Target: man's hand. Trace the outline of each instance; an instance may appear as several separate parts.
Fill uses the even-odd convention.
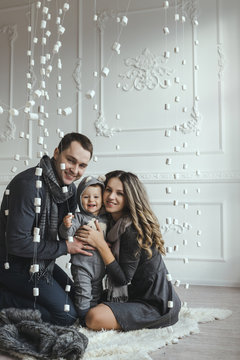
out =
[[[72,242],[66,241],[66,243],[69,255],[70,254],[81,254],[89,256],[90,256],[94,255],[90,252],[86,251],[87,250],[96,250],[93,247],[80,240],[78,240],[75,236],[73,239],[74,241]]]

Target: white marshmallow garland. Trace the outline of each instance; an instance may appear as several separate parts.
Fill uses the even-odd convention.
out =
[[[45,96],[45,100],[49,100],[48,92],[45,90],[46,84],[44,77],[46,74],[49,78],[53,66],[49,64],[46,72],[45,65],[51,58],[50,54],[40,55],[40,61],[41,67],[40,71],[42,78],[40,82],[40,87],[34,91],[33,95],[36,100],[40,99]],[[30,120],[38,120],[38,125],[43,128],[44,124],[44,120],[39,118],[39,114],[41,114],[46,118],[48,118],[48,113],[44,112],[44,106],[40,105],[38,109],[38,113],[32,111],[32,108],[35,104],[35,100],[29,99],[25,107],[24,108],[24,113],[27,114]],[[29,70],[26,75],[28,80],[27,84],[27,88],[29,92],[29,98],[30,98],[30,91],[32,91],[32,86],[31,79],[32,81],[31,69],[35,64],[32,51],[30,49],[26,52],[29,59]],[[47,17],[41,20],[40,25],[40,29],[46,29],[47,25],[47,21],[51,19],[51,15],[48,8],[45,5],[42,9],[42,14]],[[34,227],[33,242],[38,243],[40,242],[40,228]],[[34,202],[36,215],[40,212],[41,198],[35,197]],[[8,109],[10,116],[19,116],[19,110],[14,108]],[[39,272],[39,265],[34,262],[30,270],[33,274]],[[46,151],[47,146],[44,142],[44,138],[40,135],[37,139],[38,144],[43,146]],[[58,28],[58,32],[61,36],[65,31],[65,29],[61,23]],[[39,288],[35,286],[33,289],[33,296],[39,296]],[[42,168],[36,168],[35,175],[38,177],[42,175]],[[23,131],[19,131],[19,137],[29,139],[29,134],[25,135]],[[42,186],[42,181],[38,179],[36,182],[36,190],[40,189]],[[63,115],[69,115],[72,111],[70,107],[63,110]],[[60,41],[57,41],[55,49],[57,53],[62,45]],[[63,10],[65,12],[69,10],[69,4],[66,2],[63,6]],[[42,46],[46,45],[47,40],[44,35],[41,42]],[[33,44],[37,44],[39,39],[35,36],[33,36]],[[57,90],[60,92],[62,90],[61,83],[57,83]],[[39,0],[36,4],[37,9],[41,9],[41,3]],[[15,153],[14,160],[20,160],[20,155]],[[62,69],[62,64],[60,59],[58,59],[58,68]],[[64,308],[65,311],[70,311],[70,307],[67,303]],[[7,260],[4,265],[5,269],[9,269],[9,263]],[[47,37],[50,37],[51,33],[48,29],[45,33]],[[31,33],[33,29],[29,24],[27,31]],[[49,136],[47,129],[44,129],[44,136]],[[12,172],[16,172],[17,168],[14,165],[11,170]],[[0,115],[4,112],[4,108],[0,106]],[[9,210],[7,208],[4,215],[9,216]],[[5,193],[7,197],[10,193],[10,191],[8,188]],[[67,285],[66,292],[70,292],[70,285]],[[42,151],[38,151],[38,157],[42,157]],[[65,133],[60,132],[59,136],[63,137]],[[28,161],[26,159],[24,164],[28,165]],[[64,192],[68,187],[63,187]],[[62,12],[59,11],[60,15]]]
[[[120,43],[116,42],[112,45],[112,50],[118,52],[118,50],[120,50]],[[123,26],[127,25],[128,21],[127,17],[122,17],[122,18],[118,20]],[[41,90],[35,90],[37,91],[36,96],[36,98],[40,98],[44,96]],[[63,6],[63,11],[68,11],[69,9],[69,4],[65,3]],[[35,118],[37,119],[40,126],[44,126],[44,121],[43,119]],[[169,5],[168,1],[164,1],[164,9],[168,9]],[[106,67],[108,71],[107,70],[107,74],[102,73],[102,77],[107,77],[110,71],[108,67]],[[166,130],[165,134],[166,138],[170,136],[171,132],[170,130]],[[39,137],[38,140],[39,145],[43,145],[44,148],[42,137]],[[175,21],[179,21],[180,19],[179,14],[175,14]],[[180,102],[181,98],[177,95],[176,94],[175,101],[176,102]],[[46,65],[45,64],[47,60],[45,55],[45,59],[41,60],[42,65]],[[43,8],[42,13],[46,15],[48,14],[48,10],[47,10]],[[60,19],[58,24],[59,25],[58,29],[62,26],[61,23],[61,19],[62,18],[58,17]],[[39,8],[41,7],[41,3],[40,1],[35,5]],[[175,175],[174,173],[174,178],[176,179],[180,176],[177,172]],[[181,19],[183,23],[186,21],[185,17],[183,16],[182,15]],[[93,156],[93,161],[98,161],[98,159],[96,155],[94,158]],[[66,113],[62,113],[59,115],[66,115],[64,116],[71,114],[69,113],[64,112]],[[58,48],[58,52],[61,46],[61,44],[57,43],[59,44],[56,44]],[[196,169],[196,175],[200,175],[200,171]],[[183,168],[185,171],[187,167],[186,164],[183,164]],[[120,145],[116,145],[116,150],[120,149]],[[187,88],[184,88],[184,85],[182,85],[182,90],[187,90]],[[60,85],[57,90],[61,91],[62,89]],[[59,9],[59,13],[61,16],[62,12],[61,9]],[[47,35],[47,31],[45,32],[46,36],[50,36],[51,34]],[[199,96],[196,96],[196,100],[198,99],[199,101]],[[33,114],[35,114],[30,111],[28,111],[28,113]],[[177,131],[180,129],[176,127],[175,130]],[[171,163],[167,165],[171,165],[172,161],[169,157]],[[196,27],[198,24],[196,21],[195,23]],[[85,96],[90,99],[94,97],[89,97]],[[174,50],[175,53],[180,52]],[[52,70],[52,68],[50,72],[49,70],[49,76]],[[184,58],[183,63],[186,63]],[[175,152],[177,151],[178,152],[180,150],[174,150]],[[113,46],[115,44],[119,44],[117,47],[117,45]],[[167,110],[170,110],[170,105],[169,103],[169,109]],[[95,110],[97,110],[97,108],[95,105]],[[39,143],[39,138],[41,138],[40,142]],[[41,155],[40,151],[38,155]],[[47,25],[47,20],[46,22],[46,27]],[[62,111],[65,112],[63,111],[68,108],[66,108]],[[25,137],[23,136],[25,135],[21,136],[19,137]],[[167,33],[166,34],[170,33],[170,31]],[[44,82],[41,84],[44,85]],[[170,53],[169,51],[169,55],[170,57]],[[176,48],[173,49],[177,49],[177,46]],[[178,101],[176,99],[177,97]],[[34,61],[33,64],[34,66]],[[118,120],[120,119],[119,117]],[[36,180],[39,181],[41,180]]]

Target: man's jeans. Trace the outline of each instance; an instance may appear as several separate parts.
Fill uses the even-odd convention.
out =
[[[73,324],[77,318],[77,314],[72,300],[74,297],[74,293],[73,284],[71,280],[68,276],[59,266],[55,264],[52,277],[49,282],[43,277],[35,283],[34,278],[29,272],[29,263],[23,262],[21,258],[20,262],[10,261],[10,267],[8,270],[4,269],[4,264],[0,262],[0,309],[12,307],[25,309],[28,308],[33,308],[37,309],[41,312],[43,321],[63,326],[68,326]],[[33,287],[39,287],[39,296],[35,297],[33,295]],[[65,292],[65,285],[71,285],[71,292]],[[64,311],[64,304],[70,304],[70,311]]]

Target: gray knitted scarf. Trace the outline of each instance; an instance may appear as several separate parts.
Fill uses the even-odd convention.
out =
[[[107,235],[107,241],[111,243],[112,245],[111,249],[113,254],[118,262],[119,262],[120,243],[120,239],[121,235],[125,232],[126,228],[131,225],[132,221],[130,217],[128,216],[123,216],[113,225]],[[107,286],[108,290],[107,295],[107,299],[108,301],[117,302],[126,302],[128,299],[128,286],[126,285],[120,286],[116,286],[113,281],[112,281],[110,276],[107,276]]]
[[[58,204],[63,203],[69,199],[74,193],[74,184],[70,184],[68,187],[68,192],[63,193],[62,188],[59,184],[55,172],[55,162],[54,158],[51,159],[46,155],[41,158],[39,165],[42,169],[42,174],[44,181],[46,185],[46,192],[44,202],[42,205],[42,208],[39,226],[42,237],[49,238],[53,241],[57,241],[58,227]],[[51,274],[54,266],[54,261],[46,261],[42,260],[44,261],[39,261],[40,270],[39,272],[40,276],[47,273]]]

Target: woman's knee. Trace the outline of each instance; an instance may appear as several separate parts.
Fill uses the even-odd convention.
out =
[[[100,304],[95,307],[90,309],[87,314],[85,320],[86,325],[89,329],[94,330],[100,330],[104,329],[109,330],[111,329],[120,330],[121,328],[110,308],[104,304]]]
[[[100,327],[102,323],[102,316],[98,308],[96,307],[94,307],[89,310],[85,318],[85,321],[86,325],[89,329],[96,330],[101,329],[101,326],[99,329],[99,325]]]

